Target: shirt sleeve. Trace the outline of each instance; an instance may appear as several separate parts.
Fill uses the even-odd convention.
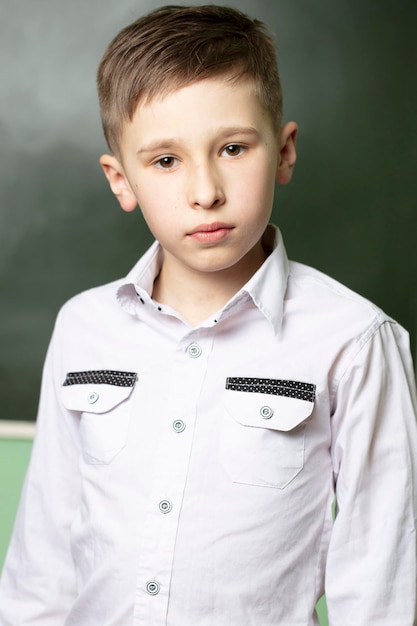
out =
[[[63,623],[76,593],[75,575],[70,547],[70,529],[78,503],[79,494],[78,447],[78,426],[74,416],[63,408],[59,401],[59,389],[61,385],[60,350],[59,329],[56,328],[47,355],[44,368],[36,432],[31,458],[22,493],[11,541],[2,575],[0,590],[0,626],[56,626]]]
[[[393,322],[387,320],[366,338],[339,383],[332,422],[333,436],[332,453],[336,484],[336,516],[329,549],[326,573],[326,594],[330,626],[413,626],[417,625],[416,608],[416,565],[417,443],[415,382],[406,331]]]

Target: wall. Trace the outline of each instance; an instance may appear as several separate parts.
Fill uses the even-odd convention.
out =
[[[152,239],[138,212],[123,215],[108,189],[98,165],[98,157],[105,148],[100,129],[95,90],[95,69],[107,42],[119,29],[142,13],[163,3],[141,0],[74,0],[70,3],[53,0],[7,0],[0,5],[0,72],[3,80],[0,95],[0,329],[0,419],[35,419],[42,363],[58,308],[77,291],[123,276]],[[417,98],[415,75],[417,47],[414,32],[417,4],[412,0],[247,0],[234,0],[233,5],[266,21],[277,34],[287,117],[300,122],[298,163],[292,184],[277,190],[273,219],[282,227],[290,257],[318,267],[376,302],[411,331],[414,341],[417,312],[417,289],[415,277],[416,199],[415,186]]]

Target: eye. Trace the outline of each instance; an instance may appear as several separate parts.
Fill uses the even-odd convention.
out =
[[[237,157],[242,155],[245,149],[243,145],[237,144],[229,144],[222,150],[222,154],[229,157]]]
[[[171,156],[164,156],[155,161],[155,166],[160,169],[163,169],[168,170],[173,168],[177,165],[177,161],[178,161],[175,157]]]

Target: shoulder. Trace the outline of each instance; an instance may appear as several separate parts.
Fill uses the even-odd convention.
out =
[[[100,286],[93,287],[77,294],[64,303],[59,312],[57,318],[57,324],[63,323],[73,325],[89,323],[96,324],[101,326],[113,323],[114,318],[125,314],[118,301],[117,295],[120,288],[124,283],[125,279],[119,279]]]
[[[335,279],[324,273],[312,267],[293,261],[289,261],[289,287],[295,294],[301,292],[306,297],[315,300],[317,299],[328,298],[334,303],[338,302],[344,306],[352,306],[375,315],[379,315],[387,317],[381,309],[375,304]]]
[[[288,288],[286,298],[287,303],[293,302],[297,304],[297,309],[304,312],[311,319],[316,318],[326,325],[329,332],[339,327],[350,330],[357,338],[362,335],[368,335],[373,332],[384,323],[389,322],[396,323],[382,309],[368,299],[362,296],[333,278],[316,269],[297,262],[289,261],[289,270]]]
[[[87,306],[95,305],[107,307],[117,303],[117,293],[120,287],[124,284],[125,280],[123,279],[120,279],[101,285],[90,288],[77,294],[72,297],[63,305],[62,310],[67,311],[75,311]]]
[[[338,382],[359,357],[365,361],[373,355],[392,355],[401,353],[403,362],[410,362],[408,332],[374,303],[327,275],[311,267],[295,262],[289,262],[288,286],[284,306],[284,327],[311,355],[312,362],[317,366],[317,354],[322,362],[327,362],[332,373],[332,386],[335,390]],[[409,365],[410,372],[413,366]]]

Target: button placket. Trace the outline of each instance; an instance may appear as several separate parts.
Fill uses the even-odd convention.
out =
[[[187,473],[192,446],[197,403],[206,371],[207,357],[210,352],[210,340],[204,336],[201,341],[193,340],[197,333],[192,333],[193,337],[189,336],[178,344],[174,359],[170,365],[172,376],[165,404],[168,412],[162,417],[163,423],[157,456],[155,460],[152,491],[150,495],[150,507],[147,514],[141,550],[141,562],[138,568],[138,586],[146,592],[139,595],[140,600],[136,606],[138,623],[148,623],[150,617],[163,614],[168,603],[173,557],[177,537],[179,516],[187,477]],[[158,592],[152,583],[158,583]],[[146,588],[150,582],[152,587]],[[157,601],[152,597],[157,595]],[[169,499],[165,497],[169,493]]]

